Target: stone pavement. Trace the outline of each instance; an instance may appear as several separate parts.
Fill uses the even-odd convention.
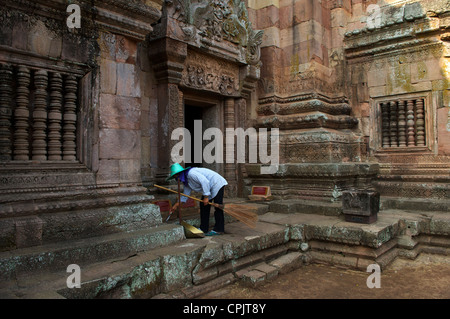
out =
[[[161,232],[166,239],[157,239],[158,229],[153,229],[141,234],[138,241],[128,233],[129,238],[116,238],[112,241],[91,239],[84,243],[90,242],[90,246],[81,249],[81,242],[73,244],[72,249],[59,247],[60,253],[56,254],[56,248],[51,251],[28,252],[28,259],[22,255],[17,269],[8,268],[12,260],[18,261],[19,255],[0,253],[0,260],[3,276],[0,282],[0,298],[194,298],[239,280],[248,285],[256,286],[281,274],[313,262],[321,262],[366,271],[368,264],[378,263],[383,270],[397,257],[414,258],[422,251],[450,256],[450,214],[441,212],[423,214],[394,210],[387,210],[379,213],[377,222],[369,225],[351,223],[343,221],[342,217],[299,213],[287,214],[273,213],[263,209],[255,229],[251,229],[238,222],[231,222],[226,225],[226,235],[196,239],[187,239],[180,235],[181,227],[177,225],[164,225],[170,232]],[[79,264],[81,268],[81,288],[67,288],[66,281],[70,274],[65,271],[68,264]],[[97,262],[94,257],[102,250],[112,253],[110,257]],[[130,253],[112,254],[117,248]],[[54,263],[47,269],[38,267],[45,264]],[[92,259],[85,258],[91,251]],[[167,234],[174,237],[167,239]],[[80,261],[80,256],[86,260]]]

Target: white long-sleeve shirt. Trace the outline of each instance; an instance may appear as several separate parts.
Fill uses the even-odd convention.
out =
[[[211,199],[214,198],[222,187],[228,184],[226,180],[219,174],[209,169],[205,168],[201,168],[193,167],[189,172],[187,178],[188,185],[184,184],[184,189],[183,194],[190,195],[192,191],[201,192],[203,196],[207,196]],[[188,198],[184,196],[181,196],[181,202],[186,202]]]

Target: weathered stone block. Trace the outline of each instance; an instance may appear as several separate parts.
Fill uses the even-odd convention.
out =
[[[116,61],[125,63],[134,64],[136,61],[137,46],[136,42],[125,37],[124,36],[116,35]]]
[[[141,170],[140,163],[139,159],[126,159],[124,160],[120,160],[119,162],[120,176],[120,182],[125,183],[140,183],[141,181]]]
[[[266,273],[262,272],[258,270],[252,270],[242,275],[242,282],[246,285],[253,287],[256,287],[262,284],[266,278]]]
[[[125,97],[108,94],[101,94],[100,99],[100,107],[99,111],[100,117],[100,128],[126,129],[135,130],[140,128],[140,120],[141,116],[140,105],[140,98]]]
[[[277,268],[274,266],[269,265],[265,263],[263,263],[258,265],[253,269],[262,272],[266,274],[266,279],[269,280],[277,276],[279,272]]]
[[[163,271],[163,275],[161,285],[163,292],[166,292],[187,287],[192,285],[192,272],[196,264],[202,249],[202,246],[188,243],[180,244],[174,249],[172,246],[170,255],[163,254],[161,264]]]
[[[36,216],[30,216],[32,217],[20,218],[16,219],[15,225],[16,231],[16,247],[18,248],[25,247],[34,246],[42,244],[43,220]]]
[[[380,202],[380,196],[379,192],[362,190],[363,191],[355,190],[348,190],[343,192],[342,199],[343,207],[343,211],[346,221],[361,223],[371,223],[376,221],[376,217],[379,210]]]
[[[115,62],[113,61],[108,60],[104,59],[101,59],[100,66],[100,81],[101,89],[102,93],[116,94],[117,80],[117,67]]]
[[[13,219],[2,219],[0,222],[0,251],[4,251],[15,248],[15,223]]]
[[[98,166],[97,177],[97,182],[100,183],[113,183],[118,181],[120,175],[119,160],[101,159],[99,162]]]
[[[217,267],[213,267],[203,271],[195,273],[195,269],[192,276],[193,280],[193,284],[196,285],[202,284],[210,281],[218,276],[218,269]]]
[[[100,159],[140,159],[140,152],[141,148],[140,137],[140,131],[134,130],[110,129],[104,129],[100,131],[100,153],[99,155]]]
[[[302,253],[297,252],[293,252],[288,254],[287,254],[280,257],[269,263],[269,265],[270,265],[278,269],[281,274],[289,272],[299,267],[303,264],[302,255],[303,257]]]
[[[117,63],[117,94],[119,95],[133,97],[140,97],[141,95],[140,84],[140,80],[135,66],[131,64],[125,63]]]

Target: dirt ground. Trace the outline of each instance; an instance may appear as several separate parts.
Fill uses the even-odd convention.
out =
[[[311,264],[275,278],[261,286],[254,288],[248,288],[239,283],[233,284],[203,296],[202,299],[326,299],[439,299],[450,299],[450,256],[442,256],[427,254],[421,254],[413,261],[398,258],[381,273],[380,288],[368,288],[366,282],[371,273],[340,268],[322,264]]]

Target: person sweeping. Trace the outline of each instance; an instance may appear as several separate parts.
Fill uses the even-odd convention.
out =
[[[180,164],[176,163],[170,166],[170,176],[166,179],[169,180],[174,178],[184,183],[184,194],[189,196],[193,190],[202,194],[200,205],[200,217],[201,221],[200,228],[205,234],[207,236],[212,236],[224,234],[224,214],[222,210],[216,207],[214,212],[215,222],[213,229],[209,231],[210,206],[209,201],[223,205],[224,187],[229,183],[219,174],[210,169],[197,167],[189,168],[183,168]],[[172,211],[175,211],[180,203],[178,202],[172,207]],[[184,196],[181,196],[181,202],[185,203],[188,198]]]

